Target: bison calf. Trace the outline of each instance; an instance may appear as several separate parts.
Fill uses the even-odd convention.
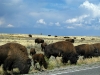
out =
[[[42,71],[42,67],[43,65],[46,70],[48,66],[47,67],[47,62],[46,62],[43,54],[39,53],[40,54],[34,54],[32,57],[34,64],[35,70],[37,68],[36,63],[38,62],[40,66],[40,70]]]
[[[44,43],[41,44],[42,52],[44,50],[47,45],[48,44],[44,42]]]
[[[36,54],[35,48],[31,48],[30,51],[30,55],[32,55]]]

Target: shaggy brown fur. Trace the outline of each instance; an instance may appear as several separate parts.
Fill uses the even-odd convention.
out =
[[[31,48],[30,51],[30,55],[32,55],[36,54],[35,48]]]
[[[6,43],[8,44],[1,45],[0,48],[0,64],[3,64],[3,68],[4,72],[5,75],[7,74],[7,70],[11,71],[12,70],[14,69],[12,68],[18,68],[21,74],[27,74],[29,70],[31,65],[31,61],[28,56],[28,52],[27,54],[25,50],[27,50],[23,45],[16,43]]]
[[[36,41],[34,42],[39,44],[40,43],[44,43],[44,40],[40,38],[36,38],[35,40]]]
[[[42,70],[42,67],[43,65],[46,70],[47,68],[47,62],[46,62],[43,54],[41,53],[37,54],[35,54],[32,56],[34,63],[35,70],[37,68],[36,65],[37,61],[38,62],[40,66],[40,70]]]
[[[67,41],[61,41],[54,43],[50,44],[45,47],[44,53],[48,59],[49,58],[50,58],[51,55],[55,56],[53,57],[62,56],[62,61],[63,63],[67,63],[69,59],[71,63],[72,64],[76,64],[76,63],[78,59],[76,51],[72,43]]]
[[[6,45],[2,47],[6,47],[5,46],[7,47],[11,49],[11,48],[15,48],[19,50],[20,50],[27,55],[28,55],[28,53],[26,47],[18,43],[10,42],[12,43],[7,43],[3,45]]]
[[[97,56],[97,49],[91,44],[80,44],[82,45],[75,46],[76,50],[79,55],[84,56],[84,58],[90,58],[94,56]]]
[[[44,50],[47,45],[48,44],[44,42],[44,43],[41,44],[42,52]]]

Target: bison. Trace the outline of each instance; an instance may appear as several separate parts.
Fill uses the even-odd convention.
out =
[[[31,34],[27,35],[32,38],[32,35]]]
[[[41,44],[42,52],[44,50],[47,45],[48,44],[44,42],[44,43]]]
[[[27,74],[29,72],[31,64],[31,60],[28,56],[28,53],[26,53],[26,49],[27,50],[23,45],[16,43],[6,43],[8,44],[1,45],[0,48],[0,65],[3,64],[4,75],[7,75],[8,74],[7,71],[8,70],[12,72],[11,75],[13,75],[13,71],[12,73],[13,68],[18,68],[20,72],[20,74]]]
[[[64,41],[70,41],[68,42],[74,43],[74,39],[67,39]]]
[[[53,43],[46,46],[44,50],[45,57],[46,56],[49,60],[50,56],[54,56],[56,59],[57,56],[62,57],[62,61],[63,63],[67,63],[69,59],[71,64],[76,64],[78,59],[78,55],[77,54],[74,46],[71,42],[67,41],[59,41],[54,43]]]
[[[43,65],[46,70],[48,66],[47,67],[47,63],[45,59],[43,54],[41,53],[38,54],[34,54],[32,57],[34,64],[35,69],[37,69],[36,63],[38,62],[40,66],[40,70],[42,71],[42,67]]]
[[[44,40],[40,38],[36,38],[35,40],[36,41],[34,42],[39,44],[40,43],[44,43]]]
[[[30,55],[32,55],[36,54],[35,48],[31,48],[30,51]]]
[[[75,46],[76,52],[80,55],[85,57],[83,58],[90,58],[94,56],[98,56],[97,49],[91,44],[80,44],[82,45]]]

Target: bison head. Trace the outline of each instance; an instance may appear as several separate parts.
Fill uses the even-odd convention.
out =
[[[27,74],[29,72],[31,64],[31,59],[27,59],[26,62],[20,63],[19,68],[20,74]]]
[[[73,54],[69,59],[71,64],[76,64],[78,59],[79,59],[77,52],[76,54]]]
[[[48,68],[48,64],[45,60],[43,64],[43,65],[46,70]]]
[[[30,69],[31,63],[31,59],[28,59],[24,61],[16,61],[18,62],[15,61],[14,65],[13,63],[13,68],[18,68],[21,75],[22,74],[28,74],[28,73]]]
[[[44,55],[49,59],[51,55],[51,47],[48,47],[51,45],[49,45],[45,47],[44,51]]]

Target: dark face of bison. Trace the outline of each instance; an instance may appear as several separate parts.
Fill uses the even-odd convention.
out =
[[[43,63],[44,68],[47,69],[48,67],[48,65],[46,61]]]
[[[20,74],[28,74],[28,73],[30,69],[31,63],[31,59],[27,59],[26,62],[19,63],[19,67],[17,68],[19,68]]]
[[[76,54],[72,55],[69,59],[71,64],[76,64],[79,57],[78,58],[78,54]]]
[[[49,46],[51,45],[49,45],[45,47],[44,51],[44,55],[49,59],[51,55],[51,48]]]
[[[30,51],[30,55],[32,55],[36,54],[35,48],[31,48]]]

